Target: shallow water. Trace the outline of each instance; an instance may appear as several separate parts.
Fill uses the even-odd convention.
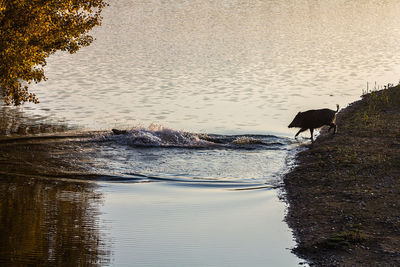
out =
[[[0,198],[1,202],[0,209],[1,218],[0,231],[0,266],[92,266],[109,264],[111,255],[110,242],[107,238],[107,234],[99,223],[99,208],[102,203],[102,194],[98,192],[95,184],[57,180],[32,178],[25,176],[19,177],[0,174]]]
[[[165,180],[190,182],[200,180],[203,186],[214,181],[219,183],[224,182],[232,182],[270,184],[277,183],[280,172],[283,167],[287,151],[294,147],[294,142],[288,138],[269,135],[228,135],[202,134],[179,131],[152,125],[151,127],[132,129],[125,134],[117,135],[108,132],[99,135],[92,140],[100,147],[100,153],[96,151],[92,158],[96,158],[91,167],[94,172],[102,172],[125,177],[139,181]]]
[[[300,260],[288,250],[294,246],[291,232],[283,221],[285,204],[278,200],[277,190],[288,152],[297,146],[288,138],[269,135],[239,135],[201,134],[178,131],[154,125],[147,128],[134,128],[122,134],[115,134],[111,131],[89,132],[63,130],[58,133],[59,127],[36,127],[33,135],[29,119],[21,115],[18,123],[9,116],[9,122],[2,120],[6,130],[0,134],[0,197],[4,205],[0,206],[2,221],[0,234],[9,238],[3,244],[0,262],[4,265],[33,264],[42,263],[53,265],[63,262],[105,266],[175,266],[179,265],[212,266],[241,266],[246,263],[253,265],[271,264],[289,266],[296,265]],[[16,242],[22,236],[26,236],[23,244]],[[8,115],[12,115],[12,109],[8,109]],[[41,125],[36,120],[34,125]]]
[[[104,25],[94,31],[96,42],[74,55],[59,53],[50,58],[46,70],[49,81],[31,87],[42,102],[38,105],[28,104],[21,108],[1,107],[0,112],[0,167],[1,200],[10,204],[0,206],[2,217],[2,236],[7,238],[1,249],[0,263],[54,263],[67,261],[74,265],[161,266],[193,265],[204,266],[295,266],[300,261],[288,249],[295,245],[289,229],[283,221],[285,205],[278,201],[276,189],[299,143],[291,138],[295,131],[286,127],[299,110],[324,107],[335,108],[336,102],[342,107],[357,99],[368,83],[371,90],[376,84],[397,83],[400,57],[397,41],[400,37],[399,22],[400,3],[396,1],[314,1],[302,0],[280,1],[136,1],[120,0],[112,2],[104,12]],[[122,130],[123,134],[112,133],[111,128]],[[22,244],[17,242],[22,236],[27,236]],[[23,198],[33,185],[34,190]]]
[[[275,191],[262,190],[252,191],[230,191],[211,189],[198,190],[192,187],[179,188],[165,184],[157,184],[150,187],[142,184],[137,186],[115,184],[111,185],[105,184],[100,191],[105,193],[105,203],[100,210],[105,213],[103,217],[106,226],[111,229],[112,237],[111,248],[113,252],[111,265],[120,266],[128,266],[134,263],[139,266],[296,266],[299,261],[287,248],[288,242],[291,238],[291,233],[282,222],[271,218],[282,218],[284,204],[277,199]]]

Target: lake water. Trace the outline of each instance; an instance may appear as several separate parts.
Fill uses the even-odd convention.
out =
[[[21,109],[2,107],[2,138],[20,137],[27,134],[49,133],[51,137],[13,140],[20,147],[31,146],[30,155],[45,151],[37,157],[3,152],[4,161],[23,157],[27,170],[9,169],[15,179],[2,179],[4,195],[22,207],[28,203],[35,209],[44,209],[46,216],[21,209],[18,214],[8,211],[6,227],[20,218],[37,222],[31,229],[25,245],[9,243],[21,249],[3,253],[2,260],[12,255],[18,261],[28,255],[26,262],[63,261],[62,248],[68,249],[76,262],[104,265],[170,266],[185,265],[210,266],[296,266],[300,261],[288,249],[295,245],[290,230],[283,222],[285,205],[279,201],[275,189],[298,145],[291,137],[297,131],[286,127],[298,111],[326,107],[334,109],[337,102],[342,107],[359,98],[363,90],[387,83],[397,83],[400,78],[400,48],[397,43],[400,37],[400,2],[388,0],[358,1],[300,0],[278,1],[191,1],[121,0],[112,2],[104,11],[103,25],[92,32],[97,41],[73,55],[58,53],[50,58],[46,70],[49,81],[32,86],[40,101],[40,105],[26,104]],[[80,256],[76,240],[59,241],[64,228],[83,242],[91,244]],[[79,182],[65,178],[65,172],[74,172],[98,173],[99,181],[79,176]],[[64,204],[72,211],[77,208],[82,211],[60,225],[54,223],[69,215],[53,211],[62,209]],[[16,200],[32,182],[38,188],[26,199]],[[74,138],[59,137],[54,133],[74,128]],[[47,179],[57,171],[63,172],[62,179]],[[127,130],[124,135],[112,134],[111,128]],[[42,245],[39,252],[31,247],[39,241]],[[34,172],[33,182],[22,178]],[[15,238],[21,231],[16,230],[8,236]],[[47,200],[44,189],[54,193]],[[7,152],[7,146],[0,142],[0,148]],[[0,177],[10,177],[6,172]],[[10,183],[14,191],[10,195]]]

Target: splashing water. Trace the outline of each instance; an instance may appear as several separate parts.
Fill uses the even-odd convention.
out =
[[[129,130],[121,130],[113,129],[111,133],[106,133],[100,138],[105,141],[115,142],[124,145],[142,147],[140,146],[149,147],[202,148],[238,148],[242,147],[251,148],[256,148],[254,145],[264,146],[264,149],[272,149],[277,146],[284,146],[288,141],[287,139],[271,135],[224,135],[197,133],[193,133],[180,130],[176,130],[157,124],[152,123],[147,128],[143,127],[134,127]]]
[[[130,146],[159,147],[202,147],[213,146],[212,142],[202,139],[202,135],[187,132],[179,130],[175,130],[153,123],[147,128],[139,126],[133,128],[129,130],[121,130],[113,129],[111,133],[107,133],[100,137],[100,139]]]
[[[173,179],[181,182],[204,181],[202,182],[218,181],[233,182],[272,183],[276,182],[282,170],[286,156],[293,146],[293,141],[285,137],[270,135],[224,135],[201,133],[193,133],[169,128],[156,124],[152,124],[147,127],[134,127],[128,130],[115,130],[105,133],[93,139],[100,147],[100,153],[96,153],[93,170],[122,177],[128,178],[136,182],[151,181],[165,181]]]

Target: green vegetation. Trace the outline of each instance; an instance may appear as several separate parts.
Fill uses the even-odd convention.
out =
[[[388,87],[388,89],[377,91],[373,91],[369,93],[363,95],[364,102],[361,106],[359,112],[354,113],[354,117],[351,122],[356,122],[355,127],[360,130],[367,130],[369,134],[375,134],[380,131],[380,128],[384,128],[386,121],[381,118],[382,113],[386,113],[392,111],[400,106],[400,90],[398,90],[399,85],[395,87]],[[347,125],[343,125],[348,128],[354,126],[346,124]]]
[[[28,101],[38,103],[36,96],[28,91],[28,85],[33,82],[39,82],[46,79],[43,68],[46,64],[46,58],[58,50],[67,51],[71,53],[78,51],[82,47],[87,46],[94,40],[88,33],[93,27],[101,23],[100,13],[106,5],[105,0],[70,0],[66,1],[52,0],[9,0],[0,2],[0,92],[5,103],[18,105]]]
[[[333,234],[319,244],[322,247],[326,246],[325,247],[329,249],[338,249],[345,248],[353,244],[354,245],[360,244],[363,242],[368,241],[369,236],[366,233],[359,229],[361,225],[357,225],[353,226],[347,226],[353,229],[343,231],[336,233]]]
[[[318,265],[329,265],[364,266],[376,265],[397,266],[400,262],[400,254],[398,250],[400,244],[400,89],[400,85],[364,94],[361,100],[356,102],[340,112],[337,117],[338,133],[333,136],[323,132],[309,149],[298,154],[298,166],[285,177],[285,185],[290,206],[287,221],[296,233],[299,243],[295,251]]]

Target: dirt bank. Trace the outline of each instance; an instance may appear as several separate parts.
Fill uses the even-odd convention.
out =
[[[337,116],[338,132],[335,136],[322,133],[316,141],[296,157],[298,166],[285,176],[284,181],[289,210],[286,219],[296,236],[299,245],[294,249],[296,254],[305,259],[312,265],[323,266],[400,266],[400,85],[380,91],[371,93],[341,111]]]

